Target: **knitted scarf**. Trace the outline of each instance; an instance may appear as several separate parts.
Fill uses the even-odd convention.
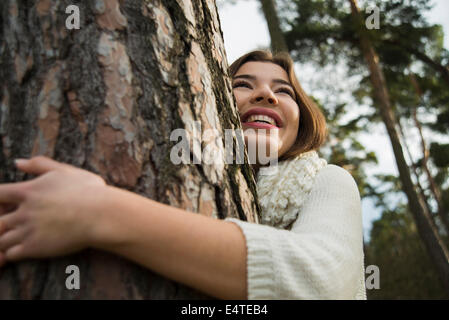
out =
[[[268,225],[284,229],[291,227],[292,223],[296,220],[304,202],[312,189],[315,177],[319,170],[327,165],[327,161],[319,157],[316,151],[310,151],[300,155],[293,159],[282,161],[278,163],[276,170],[269,167],[261,167],[257,175],[257,189],[261,210],[261,224]]]

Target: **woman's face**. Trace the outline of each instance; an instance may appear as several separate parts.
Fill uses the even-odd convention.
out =
[[[246,144],[253,143],[260,143],[265,144],[266,150],[270,150],[270,146],[277,153],[277,157],[281,156],[291,148],[296,139],[298,131],[300,114],[298,106],[295,99],[295,93],[290,83],[287,72],[283,68],[276,64],[269,62],[247,62],[240,67],[233,79],[233,91],[241,119],[245,136]]]

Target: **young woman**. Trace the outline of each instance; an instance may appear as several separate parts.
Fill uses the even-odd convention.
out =
[[[326,131],[324,118],[318,109],[305,94],[295,76],[291,59],[285,55],[272,56],[270,52],[256,51],[242,56],[230,68],[234,93],[244,129],[247,144],[261,138],[276,148],[279,159],[277,174],[268,174],[262,166],[257,173],[257,186],[262,212],[262,224],[254,224],[231,218],[219,220],[186,211],[159,203],[133,193],[107,185],[99,175],[43,157],[15,161],[19,170],[40,176],[30,181],[0,185],[0,266],[8,262],[29,258],[45,258],[69,254],[90,247],[115,253],[144,266],[164,276],[197,289],[217,298],[230,299],[365,299],[363,240],[360,199],[357,186],[348,172],[319,158],[316,151],[325,140]]]

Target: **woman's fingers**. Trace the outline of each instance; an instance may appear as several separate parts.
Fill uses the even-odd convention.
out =
[[[2,205],[17,204],[24,200],[25,196],[25,188],[28,184],[28,182],[19,182],[17,183],[12,183],[0,184],[0,202]]]
[[[23,247],[21,243],[24,239],[26,235],[26,228],[19,226],[18,227],[19,215],[16,212],[0,216],[0,267],[4,265],[8,260],[15,261],[21,258],[23,251]]]
[[[10,213],[16,210],[18,206],[15,204],[1,204],[0,202],[0,218],[3,215]]]
[[[53,170],[64,168],[68,166],[67,164],[61,163],[47,157],[42,156],[38,156],[30,159],[17,159],[15,163],[17,168],[22,171],[28,173],[36,175],[41,175]]]
[[[11,230],[0,236],[0,252],[5,252],[10,248],[20,243],[23,239],[25,235],[25,233],[23,229],[19,228],[20,229],[15,229]]]
[[[64,164],[43,156],[38,156],[28,160],[26,159],[17,159],[15,163],[17,168],[22,171],[28,173],[37,175],[41,175],[46,173],[52,170],[71,167],[70,165]],[[4,214],[6,209],[5,209],[4,205],[17,204],[24,200],[25,196],[25,192],[26,186],[30,185],[30,181],[23,182],[0,184],[0,214]]]
[[[9,230],[16,228],[19,222],[19,216],[16,211],[15,212],[0,216],[0,236],[5,233]]]
[[[17,261],[22,259],[25,257],[24,252],[24,248],[22,244],[20,243],[19,243],[10,248],[5,251],[4,256],[5,260],[8,261]]]

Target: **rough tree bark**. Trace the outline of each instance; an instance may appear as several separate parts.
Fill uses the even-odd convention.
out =
[[[406,162],[395,125],[397,121],[391,107],[390,99],[383,72],[379,64],[379,59],[371,44],[363,28],[362,18],[356,0],[349,0],[354,21],[356,23],[361,49],[370,72],[370,78],[373,88],[374,94],[380,114],[385,125],[391,142],[403,190],[408,200],[409,208],[413,216],[420,236],[435,266],[444,288],[449,294],[449,253],[434,224],[426,205],[421,197],[417,193],[411,179],[410,172]]]
[[[246,160],[244,165],[172,164],[169,152],[178,141],[169,141],[173,129],[184,128],[195,138],[201,139],[200,131],[195,129],[195,121],[199,121],[203,134],[206,129],[215,129],[224,137],[223,130],[240,128],[239,115],[234,105],[220,25],[214,0],[129,0],[125,1],[111,0],[80,1],[66,0],[6,0],[0,2],[1,25],[0,42],[0,182],[14,182],[30,178],[14,170],[13,162],[15,158],[43,155],[98,173],[109,183],[165,203],[219,219],[230,216],[258,223],[258,208],[252,171]],[[0,268],[0,299],[194,299],[207,298],[202,293],[165,279],[128,261],[100,251],[87,250],[75,255],[51,260],[27,261]],[[80,270],[80,290],[67,290],[65,285],[67,265],[77,265]],[[68,5],[78,5],[81,15],[80,30],[67,30],[65,22],[69,15],[65,12]],[[219,137],[208,144],[216,157],[224,158],[223,139]],[[234,134],[233,144],[239,143]]]

